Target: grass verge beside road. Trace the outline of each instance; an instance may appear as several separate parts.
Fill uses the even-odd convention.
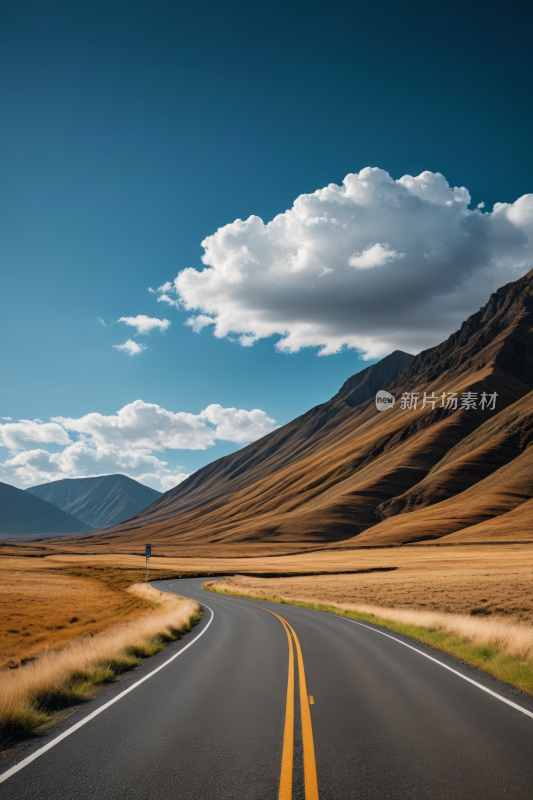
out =
[[[385,608],[374,606],[316,602],[283,596],[238,591],[226,580],[206,582],[204,588],[217,593],[315,610],[381,626],[429,645],[484,671],[524,692],[533,695],[533,627],[528,624],[492,617],[471,616],[434,611],[422,611],[417,609]]]
[[[70,642],[59,651],[45,652],[39,658],[16,669],[3,671],[0,689],[0,746],[4,746],[17,737],[29,734],[54,721],[62,710],[89,697],[103,685],[114,680],[118,675],[138,665],[141,661],[163,649],[167,643],[178,639],[199,621],[201,614],[200,606],[192,600],[160,592],[147,585],[135,584],[128,590],[152,609],[133,620],[116,625],[103,632]]]

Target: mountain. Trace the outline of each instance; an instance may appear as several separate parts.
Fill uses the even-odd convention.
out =
[[[331,401],[341,398],[349,407],[353,408],[369,399],[374,398],[377,392],[390,384],[397,376],[403,367],[415,357],[411,355],[400,351],[395,351],[377,363],[368,367],[362,371],[349,378],[343,385],[338,393]]]
[[[328,546],[334,541],[350,547],[412,543],[440,539],[444,542],[533,540],[533,350],[533,271],[496,291],[482,309],[467,319],[445,342],[413,357],[397,352],[349,379],[332,399],[248,446],[201,469],[139,514],[106,531],[106,545],[150,541],[172,548],[188,544],[248,542]],[[397,400],[393,408],[379,413],[373,400],[376,386],[392,393]],[[441,398],[471,392],[476,408],[446,407]],[[401,396],[418,394],[417,407],[406,408]],[[98,533],[83,538],[91,548],[103,540]],[[495,395],[495,407],[480,400]],[[423,407],[424,394],[437,400]]]
[[[123,475],[117,474],[97,477],[59,480],[29,488],[27,492],[48,502],[80,520],[93,529],[98,529],[113,525],[140,512],[163,495],[161,493]]]
[[[89,526],[45,501],[11,485],[0,482],[0,534],[12,535],[69,534],[85,533],[91,530]]]

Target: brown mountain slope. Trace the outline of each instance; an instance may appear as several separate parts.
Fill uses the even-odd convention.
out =
[[[456,457],[449,453],[447,464],[439,464],[417,485],[405,494],[416,501],[410,507],[400,502],[405,496],[388,503],[390,512],[392,505],[403,509],[357,537],[357,544],[387,544],[430,540],[444,537],[450,541],[475,541],[481,532],[480,524],[509,513],[533,498],[533,450],[530,446],[533,430],[533,392],[483,425],[454,448]],[[530,525],[519,534],[515,531],[514,538],[533,538],[530,516]],[[447,497],[435,504],[435,498]]]
[[[136,517],[104,533],[85,536],[86,543],[133,541],[175,542],[327,542],[343,540],[351,546],[403,542],[458,535],[458,531],[471,530],[502,514],[506,516],[530,498],[531,478],[529,432],[533,425],[529,394],[533,388],[533,272],[493,293],[487,305],[467,320],[459,330],[440,345],[413,358],[402,369],[397,353],[349,380],[334,398],[252,445],[199,471]],[[443,392],[497,393],[495,410],[442,408],[440,401],[422,408],[423,392],[440,398]],[[375,386],[386,372],[394,373],[387,388],[398,399],[402,393],[420,393],[417,409],[402,409],[398,401],[393,409],[379,414],[373,400]]]

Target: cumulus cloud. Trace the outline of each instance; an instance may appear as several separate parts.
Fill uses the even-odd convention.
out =
[[[136,449],[161,450],[167,447],[173,449],[203,450],[215,443],[215,434],[213,429],[207,425],[201,416],[185,412],[171,412],[157,405],[138,400],[125,406],[113,415],[106,416],[96,412],[88,414],[78,419],[59,417],[53,419],[65,429],[87,435],[93,443],[102,446],[134,447]]]
[[[165,319],[152,318],[146,315],[138,315],[135,317],[121,317],[117,322],[123,322],[127,325],[137,328],[137,334],[147,334],[153,329],[158,328],[162,331],[166,331],[171,324],[169,320]]]
[[[0,443],[11,450],[15,451],[29,449],[34,443],[49,444],[67,445],[72,441],[65,429],[55,422],[43,423],[39,420],[35,420],[31,421],[22,419],[17,422],[8,422],[5,424],[0,424]]]
[[[140,344],[130,339],[123,344],[117,345],[113,345],[114,348],[125,352],[130,356],[138,355],[145,350],[148,349],[146,345]]]
[[[196,415],[186,412],[171,412],[157,405],[138,400],[125,406],[115,414],[107,416],[94,412],[77,419],[58,417],[52,419],[57,423],[64,429],[88,436],[94,444],[101,446],[114,446],[153,450],[173,449],[204,450],[214,444],[217,438],[241,443],[253,441],[276,428],[276,422],[260,409],[249,411],[233,408],[223,408],[215,403]]]
[[[22,420],[17,423],[0,425],[1,442],[11,450],[11,456],[0,465],[0,475],[9,482],[25,486],[65,478],[115,473],[119,472],[165,491],[188,477],[186,473],[170,466],[168,462],[153,454],[169,450],[204,450],[223,440],[241,444],[255,440],[275,429],[277,423],[259,408],[249,411],[212,404],[197,415],[186,412],[171,412],[157,405],[138,400],[125,406],[112,416],[94,412],[79,418],[57,417],[48,422]],[[34,444],[51,444],[64,445],[59,452],[51,452]],[[68,432],[78,435],[75,442]]]
[[[380,357],[396,348],[415,353],[442,340],[460,325],[466,316],[478,309],[498,286],[517,278],[533,265],[533,195],[526,195],[512,204],[496,204],[492,212],[469,208],[471,199],[466,187],[450,187],[443,174],[427,172],[394,180],[386,171],[369,167],[356,174],[347,175],[341,186],[334,184],[297,198],[292,208],[265,224],[257,215],[225,225],[203,241],[205,269],[187,268],[157,290],[159,301],[193,312],[186,323],[197,332],[209,326],[216,337],[237,337],[244,347],[264,337],[277,336],[277,350],[294,353],[305,347],[318,347],[323,356],[347,347],[360,351],[367,357]]]
[[[215,426],[214,434],[216,439],[231,441],[241,444],[256,440],[271,432],[276,426],[275,421],[267,416],[264,411],[257,409],[250,411],[232,408],[224,408],[217,404],[212,404],[199,414],[199,418],[208,421]]]

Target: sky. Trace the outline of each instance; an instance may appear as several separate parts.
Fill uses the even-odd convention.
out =
[[[1,231],[0,480],[22,488],[62,478],[122,472],[163,492],[206,463],[232,452],[334,395],[347,378],[397,348],[414,354],[445,339],[500,286],[533,268],[533,168],[531,160],[531,102],[530,13],[525,4],[447,3],[283,3],[127,1],[21,2],[3,5],[0,15],[0,95]]]

